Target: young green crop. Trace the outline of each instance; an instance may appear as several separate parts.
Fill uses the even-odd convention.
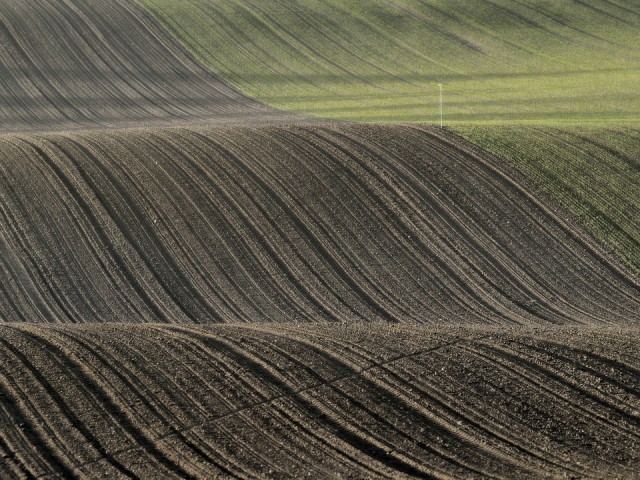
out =
[[[445,123],[581,123],[602,122],[631,123],[640,121],[640,97],[637,93],[640,75],[640,4],[631,0],[606,1],[530,0],[525,2],[465,0],[340,0],[283,2],[276,0],[138,0],[206,66],[244,93],[267,104],[295,112],[343,120],[387,122],[425,121],[435,123],[438,118],[438,81],[445,84]]]
[[[640,272],[640,130],[622,127],[567,127],[563,128],[522,126],[513,127],[477,126],[456,127],[457,132],[474,143],[495,154],[526,177],[540,191],[574,217],[597,239],[607,246],[635,270]]]

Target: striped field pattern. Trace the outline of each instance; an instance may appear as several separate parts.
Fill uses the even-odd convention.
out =
[[[580,128],[458,126],[455,130],[418,124],[355,124],[302,117],[301,112],[342,119],[424,120],[423,87],[443,75],[464,85],[446,97],[460,120],[565,118],[637,120],[638,7],[630,0],[353,1],[197,0],[0,0],[0,479],[217,478],[640,479],[640,245],[638,129],[632,127]],[[592,96],[603,73],[611,74],[619,88],[607,99]],[[565,96],[557,109],[541,99],[560,84]],[[427,59],[426,44],[439,53]],[[540,79],[540,91],[526,90]]]
[[[455,136],[425,127],[336,125],[100,132],[79,134],[20,135],[0,137],[3,270],[0,311],[5,320],[24,322],[249,322],[384,321],[397,323],[622,324],[640,319],[640,290],[636,278],[594,244],[579,229],[540,203],[529,190],[510,177],[496,160]]]
[[[281,478],[288,477],[337,478],[633,478],[640,467],[640,369],[635,330],[549,329],[527,330],[377,326],[225,326],[209,327],[156,325],[47,327],[31,326],[0,326],[0,451],[2,471],[7,477],[46,478],[54,472],[65,477],[158,478]]]

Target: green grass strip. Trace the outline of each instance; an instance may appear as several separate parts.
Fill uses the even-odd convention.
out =
[[[626,127],[574,127],[560,128],[536,126],[472,126],[455,128],[462,136],[497,156],[522,174],[541,192],[578,220],[592,235],[620,257],[628,265],[640,274],[640,130]]]
[[[535,123],[640,123],[640,34],[640,4],[634,0],[490,0],[154,0],[137,0],[207,67],[250,97],[286,110],[335,119],[368,122],[436,122],[439,115],[437,82],[445,83],[445,119],[449,124],[470,123],[528,124]]]

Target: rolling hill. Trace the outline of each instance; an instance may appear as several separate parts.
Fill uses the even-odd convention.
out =
[[[640,7],[631,0],[453,0],[297,1],[255,0],[0,0],[0,478],[541,478],[635,479],[640,468],[640,300],[639,133]],[[344,121],[434,121],[437,113],[435,82],[445,82],[446,121],[456,128],[438,129],[423,123],[359,124]]]
[[[178,2],[170,0],[137,0],[210,70],[251,97],[269,105],[314,116],[351,121],[395,122],[416,121],[435,123],[438,117],[437,83],[444,82],[447,123],[571,123],[634,122],[640,121],[640,100],[636,92],[640,76],[640,7],[635,0],[604,1],[600,0],[491,0],[369,0],[365,1],[193,0]]]
[[[462,323],[637,323],[640,301],[638,281],[575,227],[538,201],[527,186],[510,177],[499,161],[456,136],[423,126],[326,125],[153,130],[10,136],[0,137],[2,201],[0,236],[3,245],[2,318],[13,321],[70,322],[259,322],[374,321],[453,324]]]

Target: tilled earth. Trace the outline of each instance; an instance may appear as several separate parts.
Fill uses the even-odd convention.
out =
[[[640,289],[636,278],[603,252],[579,228],[541,203],[518,177],[512,176],[497,160],[455,136],[426,126],[321,125],[196,128],[34,135],[0,136],[1,260],[0,316],[10,322],[169,322],[173,323],[367,321],[454,324],[636,324],[640,316]]]
[[[640,467],[639,306],[638,280],[569,220],[545,204],[497,160],[451,134],[426,127],[396,126],[317,125],[221,127],[10,135],[0,138],[1,208],[0,369],[0,477],[245,478],[401,478],[633,478]]]
[[[375,325],[315,325],[189,326],[150,324],[61,326],[12,325],[0,327],[0,390],[1,472],[7,477],[82,476],[88,478],[237,477],[254,478],[318,477],[323,478],[633,478],[640,467],[640,371],[637,343],[638,330],[605,328],[462,328]]]
[[[126,0],[0,0],[0,457],[0,478],[509,478],[640,478],[640,280],[566,215],[535,192],[503,162],[448,131],[429,127],[323,123],[271,109],[242,95],[203,68],[143,10]],[[633,169],[639,158],[624,157]]]

